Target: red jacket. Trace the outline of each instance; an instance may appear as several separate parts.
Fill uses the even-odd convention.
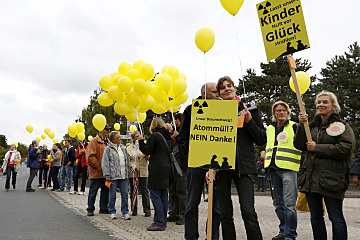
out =
[[[80,145],[79,145],[76,151],[75,158],[78,159],[77,164],[78,167],[81,162],[81,166],[83,167],[88,166],[85,156],[85,152],[84,153],[80,155],[80,153],[84,148]],[[85,150],[87,149],[87,146],[85,146]]]

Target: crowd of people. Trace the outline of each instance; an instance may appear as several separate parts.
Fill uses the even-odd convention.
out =
[[[231,196],[232,181],[235,184],[247,238],[252,240],[263,239],[254,204],[254,178],[259,177],[258,190],[266,191],[266,177],[270,178],[273,185],[273,203],[279,222],[279,230],[272,240],[297,238],[297,213],[295,209],[299,191],[305,194],[310,211],[310,218],[314,239],[327,239],[327,234],[324,219],[323,200],[332,223],[332,239],[347,239],[347,228],[342,209],[344,196],[349,184],[349,176],[353,175],[353,182],[360,185],[360,151],[356,154],[353,166],[349,167],[355,144],[355,137],[351,127],[339,116],[340,108],[336,97],[332,92],[321,91],[316,98],[316,112],[309,124],[311,142],[306,134],[305,126],[308,122],[309,116],[303,112],[298,115],[299,123],[290,120],[291,111],[287,103],[280,101],[275,102],[272,107],[273,122],[266,129],[261,119],[261,114],[257,108],[248,109],[236,94],[236,87],[231,79],[226,76],[219,79],[217,83],[209,82],[201,88],[201,95],[197,99],[234,100],[238,102],[238,116],[244,116],[244,125],[238,125],[237,132],[235,170],[224,170],[215,172],[214,181],[212,225],[212,239],[219,239],[221,226],[222,239],[237,239],[233,215],[234,211]],[[88,193],[87,216],[94,216],[96,196],[100,188],[99,214],[109,214],[111,219],[117,219],[115,204],[117,192],[120,191],[122,219],[131,220],[129,208],[132,216],[138,216],[137,197],[138,186],[141,192],[144,217],[151,217],[150,199],[154,209],[153,223],[145,229],[149,231],[164,231],[169,221],[185,227],[184,239],[199,239],[199,206],[205,180],[209,181],[208,169],[188,167],[188,160],[192,106],[190,104],[182,113],[175,114],[175,125],[167,124],[159,116],[153,119],[150,126],[150,135],[145,142],[144,135],[137,131],[131,133],[132,143],[122,144],[120,133],[107,125],[88,143],[83,140],[76,150],[71,144],[71,139],[65,140],[65,147],[55,143],[50,151],[44,146],[40,149],[36,140],[30,144],[27,165],[31,169],[25,191],[32,192],[36,191],[31,187],[34,177],[38,174],[40,188],[52,187],[51,191],[66,192],[73,194],[86,195],[85,190],[86,180],[90,177],[90,186]],[[6,173],[5,189],[9,192],[11,174],[13,190],[16,188],[16,173],[21,155],[12,144],[1,169]],[[175,156],[177,162],[181,168],[182,176],[176,177],[171,174],[171,153]],[[254,144],[266,147],[257,164],[255,157]],[[82,182],[78,192],[78,180],[81,176]],[[62,178],[59,185],[59,170]]]

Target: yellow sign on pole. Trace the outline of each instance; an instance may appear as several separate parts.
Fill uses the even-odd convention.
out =
[[[194,99],[192,102],[191,127],[190,132],[189,156],[188,167],[199,167],[217,169],[235,169],[236,146],[238,102],[230,100],[202,100]]]
[[[266,52],[268,61],[281,56],[285,56],[293,53],[299,51],[309,48],[310,46],[308,38],[300,0],[269,0],[257,4],[257,9]]]

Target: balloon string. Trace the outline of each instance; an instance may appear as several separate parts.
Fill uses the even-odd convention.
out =
[[[205,76],[204,74],[205,78],[205,91],[204,98],[206,99],[207,88],[206,90],[207,87],[206,84],[207,86],[206,72],[206,56],[204,52],[204,64]]]
[[[233,17],[235,30],[236,36],[236,41],[238,50],[238,54],[240,69],[241,76],[244,93],[244,97],[246,102],[246,93],[244,80],[243,76],[243,72],[241,59],[240,50],[238,35],[236,24],[236,20],[234,15]]]
[[[140,124],[139,119],[137,108],[136,109],[136,115],[139,128],[141,135],[143,135],[143,132]]]
[[[172,116],[172,120],[173,126],[175,130],[176,131],[177,131],[175,121],[172,107],[170,107],[171,112]]]

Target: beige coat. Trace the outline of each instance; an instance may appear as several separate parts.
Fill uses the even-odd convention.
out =
[[[139,173],[139,177],[148,177],[148,164],[149,158],[148,156],[144,156],[142,152],[139,150],[137,150],[136,168],[138,169]],[[130,159],[131,167],[134,168],[135,161],[134,154],[134,144],[132,143],[129,145],[128,145],[126,149],[130,156]],[[131,174],[128,176],[131,178],[134,176]],[[135,175],[136,177],[136,172]]]
[[[20,152],[16,150],[15,156],[14,157],[14,161],[17,160],[19,160],[19,163],[15,165],[13,166],[15,166],[14,171],[15,169],[15,173],[16,171],[17,173],[20,168],[20,164],[21,158]],[[5,158],[2,166],[3,170],[4,172],[6,168],[8,163],[8,158]]]

